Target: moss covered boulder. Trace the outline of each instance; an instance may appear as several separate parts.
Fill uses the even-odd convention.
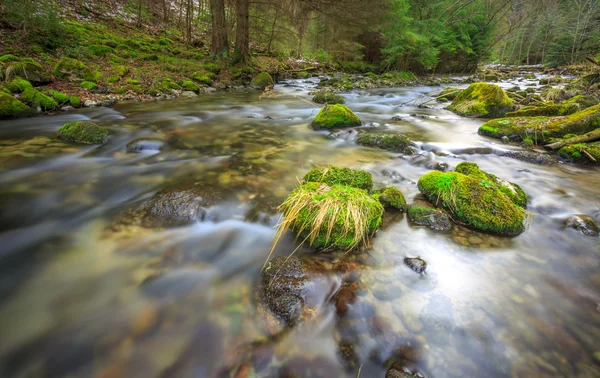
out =
[[[600,105],[596,105],[568,116],[558,117],[514,117],[497,119],[491,120],[483,124],[478,130],[478,134],[500,139],[505,136],[514,141],[521,141],[528,137],[533,139],[535,144],[542,144],[554,138],[561,138],[566,135],[573,134],[578,135],[586,133],[600,127]]]
[[[597,100],[590,96],[579,95],[560,103],[555,103],[550,101],[540,105],[523,107],[513,112],[508,112],[505,117],[517,117],[540,116],[566,116],[587,108],[598,104]]]
[[[526,194],[518,184],[509,182],[499,178],[480,169],[477,164],[469,162],[464,162],[457,165],[455,171],[479,180],[491,183],[500,191],[506,195],[513,203],[521,207],[525,208],[529,199]]]
[[[525,213],[523,209],[515,204],[489,180],[480,179],[468,176],[458,172],[446,172],[433,171],[424,175],[418,182],[418,188],[434,205],[444,208],[452,214],[454,220],[475,229],[496,234],[515,236],[525,231]]]
[[[12,93],[21,93],[25,91],[25,90],[29,88],[33,88],[32,84],[28,81],[19,77],[17,77],[5,85],[8,90]]]
[[[418,226],[423,226],[440,231],[447,231],[451,229],[452,223],[449,216],[443,210],[417,205],[411,205],[408,209],[407,214],[411,223]]]
[[[367,191],[346,185],[334,185],[330,186],[320,182],[308,182],[297,187],[286,199],[280,207],[284,215],[283,227],[292,229],[298,235],[300,240],[307,242],[310,246],[317,249],[337,248],[348,250],[367,243],[369,238],[377,229],[381,223],[384,210],[380,202],[369,195]]]
[[[11,95],[0,91],[0,119],[8,119],[24,117],[30,116],[35,114],[36,112]]]
[[[6,81],[19,77],[23,78],[29,81],[32,85],[37,86],[45,85],[51,83],[52,81],[51,75],[47,72],[44,69],[38,62],[32,59],[22,59],[24,60],[9,63],[6,67],[4,76]]]
[[[566,146],[561,148],[558,152],[559,156],[569,162],[581,164],[600,165],[600,141],[589,143],[579,143]]]
[[[263,90],[267,87],[275,85],[273,79],[269,73],[267,72],[263,72],[256,76],[252,79],[250,84],[253,88]]]
[[[512,101],[500,87],[496,85],[483,83],[473,83],[466,89],[461,92],[452,102],[447,108],[462,116],[473,117],[492,118],[501,116],[512,109],[513,105]]]
[[[306,182],[312,182],[323,183],[330,186],[335,185],[347,185],[368,191],[371,191],[373,187],[373,183],[371,174],[362,170],[354,170],[347,168],[341,168],[333,166],[326,168],[315,168],[311,170],[304,176],[303,180]]]
[[[77,121],[64,124],[58,131],[57,134],[58,138],[66,141],[85,144],[102,144],[107,141],[109,132],[106,129],[99,126],[92,122],[86,121]]]
[[[54,67],[53,72],[55,76],[65,80],[77,82],[88,81],[96,82],[95,76],[93,71],[89,68],[82,62],[78,60],[70,58],[63,58],[58,61]]]
[[[345,104],[345,100],[343,96],[327,92],[328,91],[320,90],[322,91],[317,91],[314,95],[312,99],[313,102],[320,104]]]
[[[362,123],[360,119],[347,107],[343,105],[338,104],[334,105],[327,105],[321,109],[311,124],[314,129],[330,129],[346,127],[360,126]]]
[[[405,211],[407,206],[405,198],[401,191],[394,187],[386,187],[388,188],[381,189],[377,191],[372,194],[373,198],[379,200],[382,205],[386,208],[394,208],[401,211]]]
[[[403,152],[410,144],[410,140],[405,135],[397,134],[388,134],[378,133],[376,134],[362,134],[357,140],[357,144],[365,146],[379,148],[395,152]]]
[[[43,110],[52,110],[58,108],[58,103],[51,97],[47,96],[41,92],[33,88],[27,88],[22,94],[21,98],[27,103],[34,107],[39,108]]]
[[[442,102],[445,101],[452,101],[464,90],[458,88],[446,87],[436,96],[437,100]]]

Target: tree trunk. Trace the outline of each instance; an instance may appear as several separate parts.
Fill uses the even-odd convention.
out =
[[[236,25],[235,58],[235,62],[247,62],[250,56],[249,51],[249,0],[236,0],[236,11],[237,15],[236,20],[237,25]]]
[[[550,144],[544,146],[545,149],[550,151],[553,150],[557,150],[563,147],[568,145],[594,141],[600,139],[600,129],[597,129],[582,135],[571,138],[558,142]]]
[[[227,32],[227,27],[225,19],[225,13],[224,0],[210,0],[211,15],[212,23],[212,33],[211,54],[214,58],[218,56],[225,57],[229,56],[229,46]]]

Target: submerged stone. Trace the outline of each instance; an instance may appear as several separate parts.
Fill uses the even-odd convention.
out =
[[[397,134],[388,134],[378,133],[376,134],[362,134],[357,140],[357,144],[365,146],[379,148],[395,152],[403,152],[410,144],[410,140],[405,135]]]
[[[566,227],[574,229],[580,232],[585,236],[598,237],[599,235],[599,230],[593,219],[591,217],[584,215],[573,215],[566,220]]]
[[[427,264],[425,260],[424,260],[419,257],[413,258],[407,257],[402,261],[410,268],[416,273],[420,274],[424,273],[427,267]]]
[[[558,160],[553,156],[546,153],[542,153],[538,152],[521,150],[498,150],[494,152],[496,155],[510,158],[535,164],[545,165],[549,165],[558,163]]]
[[[368,191],[370,191],[373,187],[373,183],[371,174],[362,170],[354,170],[347,168],[341,168],[333,166],[325,168],[314,168],[305,175],[303,179],[306,182],[317,182],[326,184],[330,186],[333,185],[347,185]]]
[[[86,121],[77,121],[64,124],[58,131],[57,134],[58,138],[66,141],[85,144],[104,144],[108,139],[109,132],[104,128],[99,126],[92,122]]]
[[[413,205],[408,208],[407,215],[412,223],[419,226],[425,226],[438,231],[447,231],[451,229],[452,225],[451,219],[444,211],[437,209],[417,205]]]
[[[329,129],[347,127],[360,126],[362,123],[360,119],[347,107],[339,104],[327,105],[321,109],[311,124],[314,129]]]
[[[141,138],[131,142],[127,144],[126,148],[127,152],[132,152],[153,151],[160,151],[164,147],[165,143],[163,140],[156,138]]]
[[[499,86],[491,84],[481,83],[473,83],[466,89],[461,92],[452,102],[448,109],[460,115],[473,117],[492,118],[501,116],[511,109],[513,105],[511,100]]]
[[[288,325],[293,325],[298,319],[302,313],[304,305],[304,297],[306,286],[308,280],[306,271],[301,260],[295,257],[277,256],[269,261],[261,272],[260,291],[260,296],[262,301],[271,312],[282,320]]]

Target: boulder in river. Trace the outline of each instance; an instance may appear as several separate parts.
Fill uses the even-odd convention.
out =
[[[262,72],[256,76],[251,80],[251,84],[250,84],[253,88],[263,90],[268,87],[273,86],[274,84],[273,78],[271,76],[268,72]]]
[[[381,189],[373,193],[372,196],[380,201],[384,208],[394,208],[402,211],[406,211],[406,201],[404,196],[401,191],[394,187],[386,187],[388,188]]]
[[[558,104],[551,101],[541,104],[533,106],[525,106],[515,111],[506,113],[506,117],[519,117],[542,116],[564,116],[572,114],[589,107],[597,104],[598,102],[593,100],[591,97],[583,96],[576,96],[571,99]]]
[[[559,161],[555,157],[549,154],[534,151],[518,150],[497,150],[493,152],[497,155],[531,163],[535,164],[546,165],[555,164]]]
[[[452,102],[448,107],[448,109],[460,115],[471,117],[493,118],[501,116],[512,109],[513,105],[512,101],[500,87],[496,85],[483,83],[473,83],[466,89],[461,92]]]
[[[133,141],[127,144],[126,148],[127,152],[159,151],[165,146],[165,142],[163,140],[156,138],[141,138]]]
[[[584,235],[594,237],[598,237],[599,233],[599,230],[593,219],[591,217],[584,215],[573,215],[567,219],[565,223],[567,227],[572,228],[580,232]]]
[[[332,93],[329,92],[324,90],[322,90],[315,92],[312,101],[319,104],[344,104],[345,100],[343,96]]]
[[[288,325],[294,324],[298,319],[302,313],[304,305],[304,294],[308,280],[307,273],[301,260],[295,257],[291,257],[277,256],[269,261],[261,272],[260,290],[259,292],[261,300],[268,309]]]
[[[66,141],[85,144],[102,144],[106,142],[109,134],[108,130],[95,124],[95,123],[88,121],[77,121],[64,124],[58,131],[57,134],[58,138]]]
[[[360,126],[362,123],[360,119],[347,107],[339,104],[327,105],[321,109],[311,124],[314,129],[329,129],[347,127]]]
[[[365,146],[379,148],[395,152],[403,152],[410,144],[410,140],[405,135],[397,134],[388,134],[380,133],[374,134],[368,133],[370,134],[362,134],[357,140],[357,144]]]
[[[333,166],[325,168],[314,168],[305,175],[303,179],[306,182],[314,182],[323,183],[329,185],[347,185],[368,191],[370,191],[373,187],[373,183],[371,174],[362,170],[354,170],[347,168],[341,168]]]
[[[448,87],[447,87],[440,91],[439,93],[436,97],[438,101],[442,102],[447,101],[452,101],[464,90],[456,88]]]
[[[408,208],[407,215],[412,223],[419,226],[425,226],[435,230],[443,231],[447,231],[451,229],[452,225],[450,217],[445,212],[441,210],[423,206],[413,205]]]
[[[420,274],[424,273],[427,267],[427,262],[419,257],[413,258],[407,257],[405,258],[404,259],[404,263],[415,272],[419,274]]]
[[[422,176],[418,183],[419,190],[435,205],[444,208],[452,214],[454,220],[475,229],[501,235],[517,235],[525,231],[525,211],[497,188],[497,184],[487,179],[475,178],[459,172],[446,172],[433,171]]]
[[[558,155],[562,158],[570,162],[574,163],[596,165],[600,165],[600,141],[596,142],[588,143],[580,143],[568,145],[563,147],[558,151]]]

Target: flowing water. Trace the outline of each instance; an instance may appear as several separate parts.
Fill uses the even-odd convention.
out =
[[[481,120],[459,117],[434,102],[431,110],[402,104],[437,88],[417,87],[372,90],[343,95],[366,126],[333,134],[312,130],[308,125],[319,109],[308,101],[317,79],[284,82],[276,87],[279,96],[259,99],[260,92],[221,93],[165,102],[120,104],[112,108],[85,109],[58,115],[2,122],[0,129],[0,377],[330,377],[383,377],[392,361],[431,377],[599,377],[600,369],[600,240],[564,227],[564,220],[572,214],[586,214],[600,222],[600,169],[563,164],[536,165],[500,156],[495,151],[510,148],[476,134]],[[514,239],[483,234],[456,226],[448,233],[410,226],[404,214],[387,215],[371,246],[364,254],[316,253],[303,249],[295,253],[318,272],[311,316],[283,333],[273,327],[272,318],[256,300],[260,271],[270,251],[278,219],[276,207],[311,167],[333,165],[370,171],[378,187],[393,185],[403,191],[409,203],[419,194],[416,181],[438,163],[447,163],[451,168],[462,161],[473,161],[489,172],[521,185],[530,198],[528,209],[533,215],[527,231]],[[202,221],[178,227],[154,227],[127,221],[127,214],[164,189],[200,185],[218,198]],[[112,132],[108,143],[102,146],[69,145],[54,138],[54,134],[65,121],[94,119]],[[405,132],[421,150],[412,157],[355,145],[356,132]],[[170,141],[161,151],[125,152],[128,142],[144,136]],[[419,256],[428,262],[426,274],[419,276],[402,263],[406,256]],[[298,244],[290,234],[279,242],[275,255],[289,255]],[[341,287],[348,295],[333,295]]]

